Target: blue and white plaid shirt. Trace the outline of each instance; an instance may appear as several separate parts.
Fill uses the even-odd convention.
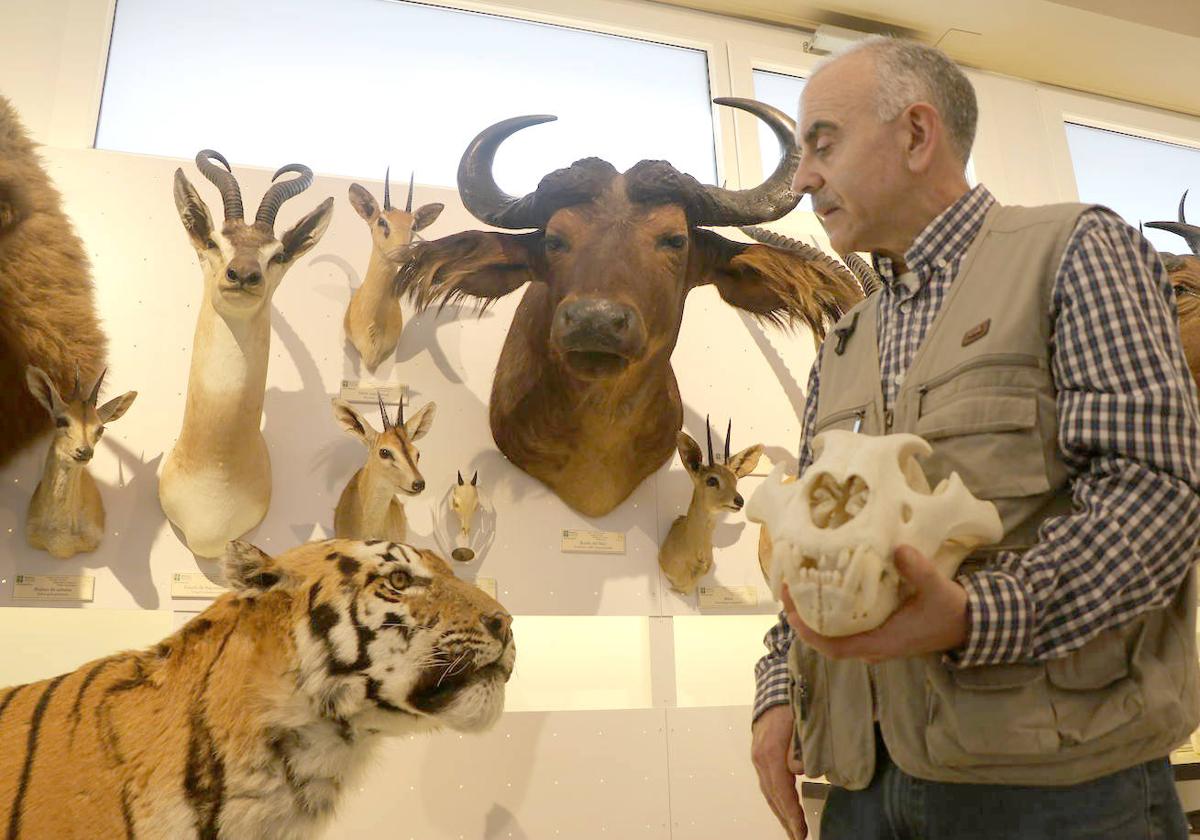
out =
[[[1051,369],[1057,389],[1059,448],[1070,471],[1074,512],[1043,521],[1036,544],[1026,553],[1002,553],[989,568],[956,578],[968,595],[969,636],[964,648],[946,653],[944,661],[952,667],[1055,659],[1067,655],[1102,632],[1169,603],[1192,563],[1200,530],[1200,433],[1196,391],[1186,365],[1178,335],[1173,290],[1154,247],[1109,209],[1093,208],[1081,214],[1055,278],[1052,299]],[[888,257],[875,262],[883,280],[877,333],[884,400],[890,405],[994,199],[987,189],[978,185],[932,221],[903,256],[910,272],[899,276]],[[763,640],[769,652],[756,664],[755,720],[766,708],[787,702],[790,679],[785,661],[793,633],[782,616]],[[819,371],[815,363],[810,374],[800,453],[801,472],[812,460],[808,437],[816,418]]]

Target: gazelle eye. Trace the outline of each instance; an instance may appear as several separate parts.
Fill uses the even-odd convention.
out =
[[[382,232],[384,236],[390,235],[390,227],[386,220],[380,218],[377,223]]]
[[[395,570],[388,574],[388,583],[394,588],[400,590],[404,589],[411,585],[413,579],[411,573],[405,570]]]
[[[379,449],[379,456],[386,460],[392,460],[394,457],[390,451],[386,449]]]
[[[711,487],[715,487],[719,486],[719,479],[715,476],[709,476],[706,481],[707,486]]]
[[[98,426],[95,431],[95,436],[97,439],[101,437],[105,430],[105,426]]]
[[[209,250],[215,249],[217,247],[215,241],[210,238],[206,239],[205,248]]]
[[[69,424],[69,420],[65,417],[59,416],[61,417],[56,417],[55,421],[57,428],[66,428]]]

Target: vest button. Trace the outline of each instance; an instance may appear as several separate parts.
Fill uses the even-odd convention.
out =
[[[887,409],[884,414],[885,429],[891,430],[894,418],[894,413],[892,409]]]

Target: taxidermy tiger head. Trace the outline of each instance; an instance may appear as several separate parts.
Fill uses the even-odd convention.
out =
[[[364,731],[396,734],[442,725],[458,731],[480,731],[494,724],[503,710],[505,684],[512,672],[515,656],[510,616],[500,604],[473,585],[459,580],[437,554],[405,545],[380,541],[333,540],[303,545],[274,558],[243,541],[230,542],[225,559],[225,573],[238,601],[247,602],[250,617],[258,610],[285,613],[294,642],[298,669],[297,686],[324,718],[350,722]]]

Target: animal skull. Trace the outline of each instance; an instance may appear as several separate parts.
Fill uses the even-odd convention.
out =
[[[916,457],[931,454],[930,444],[914,434],[870,436],[843,430],[829,430],[813,439],[814,462],[796,483],[785,484],[780,464],[746,505],[748,519],[765,524],[773,541],[770,585],[779,599],[785,582],[802,620],[819,633],[831,636],[848,635],[877,627],[900,605],[899,578],[892,555],[899,545],[909,545],[930,559],[942,574],[952,577],[963,559],[974,547],[999,541],[1004,531],[994,504],[974,498],[955,472],[932,491]]]

